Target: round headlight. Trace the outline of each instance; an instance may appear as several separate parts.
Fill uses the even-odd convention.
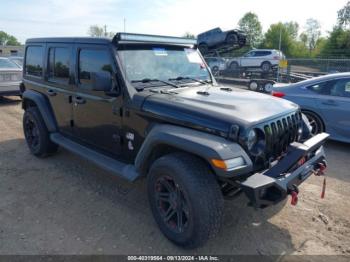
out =
[[[251,150],[256,143],[257,143],[258,139],[258,138],[257,134],[255,130],[250,130],[248,134],[247,143],[248,150]]]

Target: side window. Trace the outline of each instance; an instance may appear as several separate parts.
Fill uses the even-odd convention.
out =
[[[106,50],[81,49],[79,53],[79,70],[78,75],[79,81],[82,87],[86,89],[92,89],[92,79],[94,74],[100,77],[105,78],[112,78],[112,68],[110,55],[108,51]]]
[[[68,48],[57,47],[53,47],[49,49],[49,53],[48,70],[49,74],[48,77],[49,81],[53,81],[57,82],[58,81],[68,83],[69,79],[69,74],[70,56],[70,52]]]
[[[252,51],[252,52],[247,53],[243,56],[246,57],[251,57],[255,56],[255,52]]]
[[[332,96],[349,97],[350,97],[350,79],[340,79],[333,82],[335,83],[331,86],[330,91],[330,95]]]
[[[269,51],[256,51],[254,56],[256,57],[267,56],[271,54],[271,52]]]
[[[318,83],[307,87],[307,89],[311,90],[319,94],[328,95],[329,95],[329,87],[331,84],[331,82],[321,82],[323,83]]]
[[[43,74],[43,64],[42,66],[44,53],[43,51],[43,47],[39,46],[29,46],[28,48],[27,46],[26,57],[25,74],[31,76],[41,77]]]

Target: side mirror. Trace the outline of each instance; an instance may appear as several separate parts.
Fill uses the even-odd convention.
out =
[[[121,88],[117,87],[116,88],[110,91],[106,91],[105,93],[107,96],[114,97],[118,97],[120,94],[120,89]]]
[[[90,76],[92,83],[93,87],[92,90],[97,91],[103,91],[107,92],[111,91],[112,85],[112,79],[110,73],[106,72],[102,71],[104,72],[97,72],[99,73],[92,72],[91,71]]]

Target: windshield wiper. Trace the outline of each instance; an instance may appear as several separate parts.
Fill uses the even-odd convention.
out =
[[[208,84],[209,82],[194,78],[188,77],[184,77],[180,76],[176,78],[171,78],[167,80],[172,81],[179,81],[186,80],[190,80],[201,83],[202,84]]]
[[[130,82],[135,83],[143,83],[158,82],[163,83],[167,85],[172,86],[176,88],[179,88],[179,86],[170,82],[157,79],[153,79],[145,78],[141,80],[133,80]]]

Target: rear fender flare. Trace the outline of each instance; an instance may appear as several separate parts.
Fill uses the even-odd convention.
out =
[[[48,99],[42,94],[38,92],[31,90],[27,90],[23,93],[22,98],[22,108],[25,109],[32,104],[34,104],[39,110],[48,130],[50,133],[55,132],[57,132],[58,129],[56,120]]]

